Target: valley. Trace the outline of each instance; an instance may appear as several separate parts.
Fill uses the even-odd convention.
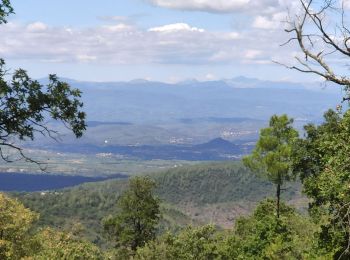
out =
[[[44,165],[44,172],[35,164],[21,160],[11,163],[1,162],[0,167],[0,189],[41,215],[34,227],[39,228],[48,226],[63,231],[70,231],[78,225],[80,236],[103,248],[112,246],[103,232],[102,222],[108,216],[120,212],[116,204],[119,197],[128,187],[128,178],[135,176],[149,176],[156,184],[155,194],[160,200],[162,219],[157,228],[159,234],[166,232],[176,233],[186,227],[213,224],[219,230],[231,230],[238,218],[249,215],[261,200],[274,196],[274,184],[257,176],[242,165],[241,159],[254,149],[261,128],[266,127],[268,118],[273,111],[292,114],[295,118],[295,127],[302,133],[302,125],[321,121],[321,112],[334,105],[338,93],[331,90],[323,90],[314,85],[305,85],[265,82],[240,77],[231,81],[211,82],[188,82],[172,85],[152,82],[96,83],[69,81],[83,90],[88,118],[86,133],[78,140],[63,126],[52,121],[47,124],[60,133],[52,139],[38,135],[34,142],[22,142],[26,155]],[[301,183],[295,181],[283,185],[282,200],[295,207],[300,214],[306,214],[309,201],[302,193]]]
[[[304,124],[313,122],[317,123],[322,120],[322,113],[331,107],[335,107],[341,93],[335,90],[331,84],[326,88],[318,83],[303,83],[262,81],[250,78],[239,77],[228,80],[199,82],[201,81],[189,81],[172,84],[148,81],[112,82],[84,82],[66,79],[72,86],[80,88],[83,92],[82,96],[87,116],[87,129],[82,138],[77,139],[62,125],[53,121],[48,121],[48,127],[56,129],[58,133],[54,140],[38,134],[34,142],[20,142],[25,147],[24,152],[30,157],[44,163],[46,172],[52,174],[78,175],[100,177],[118,173],[131,175],[198,163],[208,161],[238,160],[252,150],[258,137],[259,129],[267,125],[267,119],[274,113],[287,113],[295,118],[295,127],[301,131]],[[0,172],[36,173],[40,172],[39,166],[23,161],[8,164],[4,162],[0,162]],[[43,84],[48,80],[42,79]]]

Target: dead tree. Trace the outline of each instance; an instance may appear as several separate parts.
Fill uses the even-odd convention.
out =
[[[345,74],[342,70],[348,66],[347,60],[350,56],[350,26],[348,18],[346,15],[346,6],[345,2],[336,0],[324,0],[320,1],[310,0],[300,0],[301,12],[293,16],[289,16],[287,23],[287,28],[284,30],[292,36],[289,39],[284,45],[296,42],[302,54],[295,57],[297,65],[283,65],[290,69],[296,70],[305,73],[309,73],[317,75],[329,82],[335,83],[343,87],[346,92],[344,97],[344,101],[350,101],[349,89],[350,87],[350,77]]]

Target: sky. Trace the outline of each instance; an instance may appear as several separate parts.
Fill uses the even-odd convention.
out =
[[[287,10],[296,11],[298,5],[296,0],[110,0],[92,1],[88,0],[11,0],[16,13],[10,16],[9,21],[6,25],[0,25],[0,56],[6,59],[8,69],[24,68],[34,78],[41,78],[51,73],[63,77],[87,81],[127,81],[135,79],[142,79],[167,82],[176,82],[189,79],[208,80],[228,79],[240,76],[251,77],[267,80],[292,81],[315,80],[315,77],[309,77],[277,65],[273,61],[288,63],[292,61],[298,50],[294,45],[280,47],[291,36],[284,32],[285,24],[288,15]]]

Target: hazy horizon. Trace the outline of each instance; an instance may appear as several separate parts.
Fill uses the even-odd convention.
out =
[[[73,1],[11,0],[16,14],[9,16],[9,23],[1,26],[0,30],[3,40],[0,44],[0,56],[5,59],[9,69],[24,68],[34,78],[42,78],[49,74],[54,73],[61,77],[85,81],[108,82],[113,81],[127,81],[138,79],[171,83],[194,79],[201,81],[228,79],[242,76],[262,80],[308,82],[318,81],[318,77],[297,73],[273,62],[277,61],[287,64],[294,64],[294,56],[300,52],[294,45],[280,47],[290,36],[283,31],[286,26],[284,22],[289,12],[297,12],[296,1],[277,0],[225,1],[203,1],[117,0],[106,0],[101,4],[80,0]]]

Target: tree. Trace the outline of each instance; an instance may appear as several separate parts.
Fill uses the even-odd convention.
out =
[[[156,234],[156,228],[160,218],[159,200],[154,197],[155,182],[148,177],[135,177],[130,179],[128,188],[119,198],[117,203],[119,211],[118,215],[108,217],[104,222],[104,227],[108,234],[117,242],[117,246],[120,246],[124,248],[130,248],[133,252],[139,247],[144,245],[148,241],[154,239]]]
[[[305,126],[306,135],[304,139],[299,140],[294,151],[294,170],[300,175],[306,194],[313,200],[310,204],[310,212],[314,220],[320,223],[322,230],[319,235],[319,241],[320,247],[333,252],[336,259],[348,259],[350,255],[350,219],[349,178],[350,174],[349,163],[349,148],[350,134],[348,129],[350,124],[350,114],[349,110],[343,113],[340,105],[337,112],[329,110],[325,115],[325,121],[321,126],[309,125]],[[291,65],[286,67],[305,73],[314,74],[340,86],[345,90],[343,101],[350,101],[350,80],[347,69],[347,62],[350,56],[350,22],[348,14],[349,2],[344,0],[324,0],[320,1],[310,0],[300,0],[301,13],[289,19],[289,27],[285,30],[292,35],[287,43],[296,41],[301,51],[302,56],[295,57],[299,65]]]
[[[99,260],[106,259],[100,249],[95,245],[90,242],[82,240],[73,235],[74,234],[54,230],[50,228],[46,228],[35,234],[32,244],[35,245],[34,249],[30,256],[37,260],[55,259],[90,260]]]
[[[200,260],[215,259],[220,259],[224,253],[220,249],[220,245],[223,240],[217,235],[214,227],[210,225],[199,227],[197,228],[187,227],[178,234],[167,233],[156,240],[148,243],[143,247],[137,249],[137,253],[135,259],[139,260],[154,259],[183,260],[192,259]],[[230,258],[222,258],[226,260]]]
[[[38,214],[35,213],[24,207],[21,203],[14,199],[8,197],[1,193],[0,194],[0,259],[20,259],[27,254],[26,250],[28,241],[30,236],[29,236],[28,232],[30,229],[33,221],[37,220]]]
[[[236,220],[234,230],[234,234],[229,236],[226,243],[227,247],[226,254],[228,259],[327,259],[326,254],[316,251],[314,245],[314,234],[316,227],[309,219],[308,217],[298,214],[294,208],[281,203],[281,216],[277,220],[275,216],[275,204],[273,200],[268,199],[260,202],[252,215],[247,217],[242,217]],[[322,255],[324,258],[318,257]]]
[[[350,78],[346,75],[347,71],[342,69],[334,60],[342,62],[347,67],[347,60],[350,56],[350,29],[348,13],[346,9],[349,8],[349,3],[344,0],[323,0],[319,1],[311,0],[299,0],[300,4],[301,10],[296,16],[288,18],[288,26],[285,31],[292,34],[291,38],[284,44],[288,44],[292,42],[296,42],[300,49],[302,55],[296,56],[297,65],[284,65],[289,68],[305,73],[314,74],[323,78],[327,81],[336,83],[344,88],[346,92],[345,100],[350,100],[349,94]]]
[[[12,74],[11,81],[4,79],[11,75],[6,69],[4,60],[0,58],[0,157],[7,162],[12,162],[16,160],[24,159],[31,162],[39,163],[26,156],[23,152],[22,148],[18,146],[17,141],[34,140],[36,134],[40,134],[54,138],[56,138],[58,133],[47,126],[46,122],[50,119],[62,121],[77,137],[81,137],[86,127],[85,122],[85,113],[81,111],[83,104],[80,100],[81,92],[77,89],[72,89],[69,84],[60,81],[56,75],[49,75],[49,83],[45,87],[37,81],[30,78],[24,69],[18,69]],[[13,10],[9,0],[0,0],[0,24],[7,22],[6,18]],[[13,150],[17,152],[16,156],[11,154]]]
[[[7,21],[6,19],[9,14],[13,13],[13,9],[9,0],[1,0],[0,3],[0,24],[2,23],[6,23]]]
[[[235,226],[233,230],[220,231],[209,225],[195,228],[191,227],[187,227],[176,234],[167,233],[148,243],[143,247],[138,248],[134,258],[139,260],[154,259],[184,260],[193,259],[203,260],[212,259],[312,259],[329,259],[327,254],[317,251],[314,245],[314,233],[317,227],[306,216],[298,214],[294,208],[281,203],[281,215],[280,219],[276,219],[275,214],[275,202],[270,199],[260,202],[252,215],[247,217],[242,217],[236,220]]]
[[[293,176],[292,175],[291,160],[292,146],[293,141],[298,137],[298,132],[292,127],[293,119],[289,119],[286,115],[279,116],[275,115],[271,117],[268,128],[261,129],[259,139],[251,155],[244,157],[243,160],[244,165],[251,169],[253,171],[265,177],[274,184],[276,185],[276,208],[277,218],[279,218],[280,212],[280,204],[281,188],[285,181],[289,181]]]
[[[79,239],[71,233],[67,233],[47,228],[38,232],[34,232],[33,227],[33,222],[39,218],[38,214],[26,208],[17,200],[0,193],[0,259],[104,259],[103,255],[97,247],[91,243]]]
[[[304,187],[304,191],[311,200],[309,204],[309,211],[314,221],[321,226],[318,236],[318,243],[321,250],[332,252],[335,259],[349,259],[350,255],[350,185],[350,136],[349,132],[350,120],[350,109],[343,114],[330,110],[325,115],[325,122],[318,126],[311,124],[305,126],[305,138],[298,140],[295,144],[295,148],[293,154],[293,169],[295,173],[299,175]]]

